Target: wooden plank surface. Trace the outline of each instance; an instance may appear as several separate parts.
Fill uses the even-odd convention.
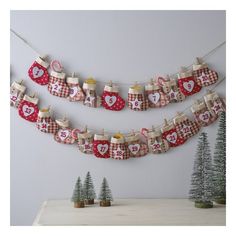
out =
[[[109,225],[185,225],[217,225],[224,226],[226,223],[226,210],[225,206],[216,204],[213,209],[198,209],[194,207],[193,203],[186,199],[115,199],[111,207],[100,207],[98,203],[82,208],[74,208],[72,203],[68,200],[49,200],[44,202],[35,220],[33,225]]]

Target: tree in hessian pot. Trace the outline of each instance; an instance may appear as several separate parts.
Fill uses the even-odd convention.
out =
[[[100,191],[99,198],[100,202],[100,206],[104,207],[109,206],[111,206],[111,201],[113,201],[112,195],[107,181],[106,178],[103,178],[103,179]]]
[[[87,172],[86,178],[85,178],[83,186],[83,190],[85,202],[85,204],[94,204],[94,199],[96,198],[96,194],[94,188],[93,182],[91,177],[90,172]]]
[[[198,145],[195,158],[193,171],[191,183],[191,188],[189,194],[189,199],[195,202],[195,207],[200,208],[211,208],[213,207],[213,203],[212,201],[213,197],[213,193],[212,170],[212,162],[209,144],[207,136],[207,133],[203,132],[199,135],[199,138]]]
[[[213,186],[214,201],[217,203],[222,204],[226,204],[226,114],[227,113],[223,112],[220,117],[219,124],[215,146],[213,164],[213,180],[214,188]]]
[[[84,197],[82,185],[80,177],[78,177],[73,193],[73,195],[71,199],[72,202],[74,202],[74,207],[77,208],[83,208],[84,206]]]

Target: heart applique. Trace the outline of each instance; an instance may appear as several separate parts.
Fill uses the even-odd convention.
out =
[[[209,111],[205,111],[205,112],[199,115],[199,119],[202,120],[202,121],[207,123],[210,119],[210,112]]]
[[[58,131],[58,135],[63,142],[68,136],[69,136],[70,132],[69,130],[62,129]]]
[[[115,96],[107,96],[109,95],[105,96],[105,101],[107,104],[107,105],[111,107],[113,104],[114,106],[115,101],[116,103],[117,97]]]
[[[168,134],[166,137],[167,140],[171,143],[175,144],[177,140],[177,133],[175,132]]]
[[[130,144],[128,147],[132,154],[133,152],[134,156],[136,153],[137,155],[137,153],[140,149],[140,144]]]
[[[192,91],[194,87],[194,82],[195,81],[191,80],[187,82],[184,82],[183,85],[184,89],[188,91],[188,92],[192,92]]]
[[[97,147],[98,152],[102,155],[103,155],[107,152],[108,148],[108,144],[98,144]]]
[[[157,102],[158,102],[160,98],[160,94],[157,92],[155,93],[150,94],[149,93],[148,98],[152,103],[157,104]]]
[[[72,98],[76,95],[78,91],[78,87],[74,86],[75,87],[71,87],[70,90],[70,95],[68,95]]]
[[[38,78],[42,76],[44,74],[44,70],[39,68],[36,66],[35,66],[32,71],[33,75],[34,78]]]
[[[34,107],[31,107],[27,105],[23,105],[22,110],[25,117],[27,117],[34,113],[35,110]]]

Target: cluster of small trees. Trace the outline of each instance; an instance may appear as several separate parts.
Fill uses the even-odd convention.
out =
[[[90,172],[88,172],[85,179],[83,185],[79,176],[76,183],[71,201],[74,202],[74,207],[78,208],[82,208],[86,205],[94,204],[94,200],[96,199],[96,194],[94,188],[93,182],[91,177]],[[112,196],[111,191],[107,181],[104,177],[101,186],[100,193],[98,198],[100,201],[100,206],[104,207],[106,206],[110,206],[113,199]]]
[[[207,133],[204,132],[200,134],[199,139],[193,171],[191,185],[190,194],[189,198],[195,202],[195,207],[202,208],[209,208],[213,207],[213,201],[219,204],[226,204],[226,116],[225,112],[220,115],[219,127],[216,140],[214,152],[214,158],[212,163],[212,161],[209,144],[207,136]]]

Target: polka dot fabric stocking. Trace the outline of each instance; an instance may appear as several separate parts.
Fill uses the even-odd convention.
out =
[[[39,57],[38,57],[31,66],[28,71],[28,74],[31,79],[35,82],[41,85],[47,85],[49,82],[49,75],[47,69],[49,67],[49,63],[48,63],[43,59]]]
[[[29,95],[25,95],[23,99],[20,103],[18,107],[18,112],[21,117],[26,120],[32,122],[36,122],[37,120],[39,110],[37,105],[38,103],[38,98],[27,96]]]
[[[186,96],[190,96],[194,94],[199,92],[200,91],[202,87],[198,85],[196,81],[191,72],[185,72],[187,73],[182,73],[178,74],[178,84],[181,92]]]
[[[118,87],[111,85],[106,85],[103,92],[102,97],[102,106],[106,109],[115,111],[119,111],[123,109],[125,106],[125,100],[122,98],[121,97],[118,92]]]
[[[110,158],[109,147],[110,149],[110,144],[109,137],[106,135],[101,135],[95,134],[93,144],[93,152],[96,157],[101,158]]]

